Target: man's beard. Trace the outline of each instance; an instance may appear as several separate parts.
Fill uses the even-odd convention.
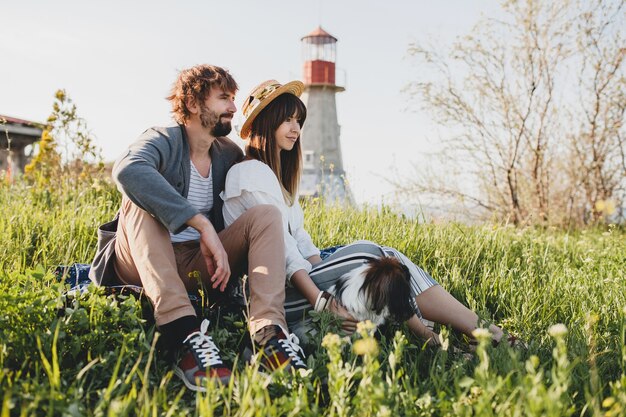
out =
[[[201,108],[200,116],[200,120],[203,127],[211,129],[211,134],[215,137],[219,137],[228,135],[232,129],[231,123],[230,121],[223,123],[221,121],[221,117],[228,117],[233,116],[229,113],[218,115],[207,107],[203,105]]]

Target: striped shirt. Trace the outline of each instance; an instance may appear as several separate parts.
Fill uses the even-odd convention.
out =
[[[189,190],[187,198],[191,205],[207,218],[213,206],[213,189],[212,166],[209,170],[209,174],[207,178],[203,177],[197,170],[192,161],[190,161],[191,168]],[[195,240],[199,240],[200,235],[198,231],[192,227],[188,227],[184,230],[177,234],[170,233],[172,243],[176,243]]]

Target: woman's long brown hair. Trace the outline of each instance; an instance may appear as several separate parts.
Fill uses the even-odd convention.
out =
[[[275,174],[284,189],[286,201],[289,205],[293,204],[297,192],[301,174],[302,157],[300,137],[290,151],[280,151],[276,142],[275,133],[279,126],[289,118],[295,115],[301,128],[306,118],[306,108],[303,102],[293,94],[285,93],[273,100],[254,120],[251,127],[251,134],[245,148],[246,157],[256,159],[268,165]]]

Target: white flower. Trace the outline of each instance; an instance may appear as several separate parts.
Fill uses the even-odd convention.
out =
[[[562,337],[566,335],[568,331],[567,328],[564,324],[560,323],[551,326],[548,331],[549,335],[556,338],[557,337]]]
[[[491,333],[488,329],[484,328],[478,328],[473,331],[472,332],[473,337],[479,340],[487,339],[491,339]]]

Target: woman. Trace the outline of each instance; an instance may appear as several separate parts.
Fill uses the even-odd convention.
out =
[[[342,328],[349,332],[355,330],[356,322],[346,309],[324,290],[334,284],[342,274],[365,263],[370,259],[385,256],[395,256],[409,268],[410,276],[411,299],[415,308],[407,323],[412,332],[436,345],[439,338],[421,319],[449,325],[470,337],[479,320],[477,315],[459,302],[440,286],[435,280],[400,253],[390,248],[382,247],[370,242],[363,241],[348,245],[322,258],[320,252],[303,226],[303,213],[298,201],[297,194],[301,171],[301,156],[300,133],[306,117],[306,108],[299,98],[305,86],[300,82],[295,81],[282,85],[273,79],[257,86],[246,100],[242,108],[245,121],[241,129],[241,135],[246,141],[246,159],[233,166],[228,173],[223,194],[225,223],[229,224],[249,208],[259,204],[272,204],[278,207],[283,215],[287,264],[286,314],[289,328],[303,337],[303,326],[306,322],[306,312],[312,309],[321,310],[326,308],[343,319]],[[496,325],[489,325],[495,344],[503,337],[503,331]]]

